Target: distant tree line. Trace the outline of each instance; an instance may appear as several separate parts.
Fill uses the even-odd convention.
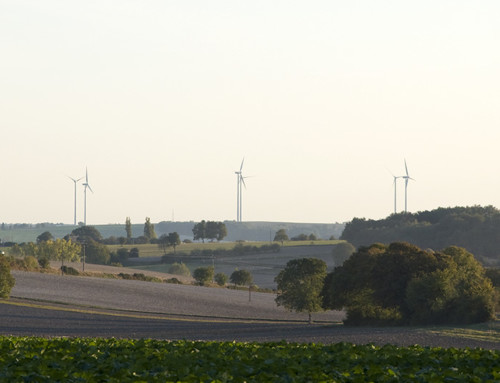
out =
[[[500,263],[500,211],[492,206],[473,206],[469,207],[439,208],[434,210],[415,213],[406,213],[394,214],[384,219],[378,220],[369,220],[362,218],[355,218],[345,226],[341,239],[348,241],[356,247],[363,246],[378,242],[386,244],[399,241],[412,243],[422,248],[441,249],[450,246],[457,246],[465,248],[476,256],[483,263],[492,265]]]

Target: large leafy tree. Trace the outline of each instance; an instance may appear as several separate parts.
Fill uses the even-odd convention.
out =
[[[176,247],[181,244],[181,242],[179,234],[176,232],[171,232],[173,233],[169,233],[167,239],[168,237],[168,244],[174,248],[174,255],[176,252]]]
[[[253,280],[252,274],[247,270],[241,269],[243,270],[236,270],[231,274],[230,278],[230,282],[236,285],[243,286],[247,285],[249,286],[252,284]]]
[[[274,240],[274,241],[279,242],[283,243],[282,244],[283,246],[284,241],[288,241],[289,239],[285,229],[280,229],[275,233]]]
[[[309,322],[312,323],[312,313],[322,310],[322,303],[320,294],[322,290],[325,277],[327,273],[327,267],[325,262],[319,259],[311,258],[303,258],[289,261],[284,269],[278,275],[275,279],[278,291],[276,301],[278,305],[297,312],[307,312],[309,316]]]

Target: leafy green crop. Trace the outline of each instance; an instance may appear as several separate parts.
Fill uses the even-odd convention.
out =
[[[218,382],[393,382],[402,381],[435,382],[449,381],[460,382],[492,382],[500,380],[500,352],[480,349],[454,349],[386,346],[380,347],[369,345],[360,346],[344,343],[329,345],[311,344],[211,342],[142,340],[75,338],[0,337],[0,382]]]

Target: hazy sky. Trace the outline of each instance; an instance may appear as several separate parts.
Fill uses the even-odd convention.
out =
[[[408,209],[413,212],[449,206],[500,205],[500,4],[499,0],[467,1],[373,1],[213,0],[209,1],[127,0],[0,0],[0,118],[1,152],[0,222],[73,222],[73,183],[68,177],[84,177],[86,165],[93,193],[87,195],[87,224],[123,223],[129,215],[134,223],[142,223],[147,215],[152,221],[175,220],[227,220],[236,219],[236,174],[243,157],[247,188],[243,196],[243,219],[252,221],[343,222],[358,217],[378,219],[393,213],[393,175],[403,175],[405,158],[414,181],[408,185]],[[83,222],[83,186],[78,184],[78,220]],[[404,209],[404,182],[398,183],[398,210]]]

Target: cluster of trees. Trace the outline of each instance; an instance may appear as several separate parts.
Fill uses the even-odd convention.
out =
[[[416,246],[405,243],[393,243],[389,245],[376,244],[361,248],[345,261],[342,266],[337,267],[330,273],[326,274],[326,263],[317,259],[302,259],[289,261],[285,268],[276,278],[278,289],[277,304],[297,311],[310,313],[324,309],[344,309],[347,313],[346,324],[356,325],[463,324],[484,322],[495,318],[496,293],[490,280],[486,277],[484,269],[468,251],[458,247],[449,247],[440,252],[422,250]]]
[[[382,243],[403,242],[412,243],[422,248],[441,249],[453,245],[463,247],[469,250],[483,263],[492,265],[500,263],[500,211],[492,206],[473,206],[469,207],[439,208],[434,210],[415,213],[406,213],[394,214],[384,219],[378,220],[369,220],[357,218],[346,224],[341,238],[351,243],[356,247],[363,246],[378,242]]]
[[[223,273],[218,273],[214,275],[214,266],[207,266],[203,267],[199,267],[193,271],[193,278],[201,285],[206,285],[214,280],[218,285],[223,286],[227,283],[228,279],[227,275]],[[253,277],[250,271],[242,269],[237,269],[229,276],[229,281],[236,286],[247,286],[251,289],[253,282]]]
[[[79,260],[81,255],[82,248],[80,244],[72,241],[71,239],[48,239],[46,240],[37,240],[37,244],[31,242],[20,245],[16,244],[11,247],[10,253],[13,255],[27,257],[31,256],[39,260],[39,263],[44,264],[51,260],[61,261],[62,266],[65,261],[70,262]]]
[[[202,240],[203,243],[207,239],[212,241],[215,240],[220,241],[224,239],[227,235],[227,229],[225,223],[221,222],[211,221],[207,221],[203,220],[195,225],[192,230],[194,240]]]
[[[283,245],[284,241],[315,241],[320,239],[313,233],[309,234],[309,235],[302,233],[297,235],[290,238],[289,237],[285,229],[280,229],[275,233],[274,240],[274,241],[279,242]],[[329,237],[329,240],[334,240],[335,238],[333,235]]]

